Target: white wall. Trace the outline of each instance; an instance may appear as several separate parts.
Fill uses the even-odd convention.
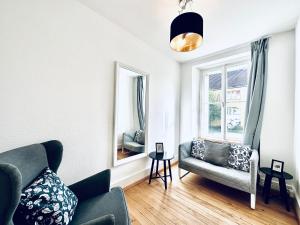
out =
[[[294,166],[293,152],[294,126],[294,102],[295,62],[295,32],[293,31],[273,35],[270,39],[269,44],[268,65],[268,75],[266,99],[263,122],[261,140],[261,166],[270,166],[272,158],[284,161],[284,170],[294,175],[295,171]]]
[[[112,167],[113,102],[114,98],[114,61],[117,60],[142,70],[150,74],[149,129],[149,149],[153,151],[155,142],[162,139],[165,143],[166,149],[171,151],[177,148],[178,142],[179,78],[179,65],[174,61],[167,58],[115,24],[100,16],[77,1],[69,0],[29,0],[25,1],[11,0],[0,0],[0,101],[1,105],[0,122],[0,150],[4,151],[24,145],[55,139],[61,140],[64,146],[64,154],[59,173],[63,180],[68,184],[93,174],[103,169]],[[148,161],[146,158],[112,169],[112,181],[115,182],[133,174],[140,176],[147,175]],[[156,116],[168,115],[168,122],[164,127]],[[160,136],[157,130],[165,127],[165,136]]]
[[[299,17],[296,28],[295,42],[296,46],[295,50],[296,56],[295,67],[296,71],[295,80],[295,109],[294,138],[294,153],[295,173],[295,185],[294,183],[296,193],[297,203],[297,207],[298,217],[300,220],[300,167],[299,163],[300,159],[300,19]]]
[[[294,30],[273,35],[269,43],[269,69],[266,102],[263,124],[261,142],[261,166],[270,166],[272,158],[285,161],[285,170],[294,174],[293,143],[294,105],[294,67],[295,63],[294,52],[294,37],[295,35]],[[217,58],[227,57],[230,55],[238,55],[250,49],[242,46],[238,48],[224,51],[211,56],[203,57],[197,60],[187,63],[181,64],[181,104],[180,127],[180,142],[191,140],[194,136],[193,128],[195,123],[192,119],[193,117],[193,105],[195,104],[193,91],[195,91],[193,73],[195,65],[206,63]]]

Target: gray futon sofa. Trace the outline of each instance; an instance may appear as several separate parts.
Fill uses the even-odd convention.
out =
[[[195,158],[191,156],[192,142],[187,142],[179,145],[179,164],[178,168],[179,172],[179,177],[182,178],[181,169],[200,175],[204,177],[225,185],[251,194],[251,208],[255,210],[256,192],[257,177],[258,167],[258,162],[259,158],[257,150],[252,150],[250,161],[250,171],[246,172],[239,170],[214,165],[210,163]]]
[[[137,131],[131,131],[133,132],[127,131],[129,132],[124,132],[123,135],[122,151],[124,151],[124,149],[129,150],[136,153],[141,153],[145,152],[144,148],[145,148],[144,144],[144,140],[143,139],[140,143],[135,140],[136,132]]]
[[[0,154],[0,225],[23,225],[26,223],[18,218],[14,214],[19,202],[22,189],[30,184],[40,173],[45,167],[49,167],[52,171],[56,172],[61,162],[63,150],[62,144],[58,141],[50,141],[39,144],[35,144],[8,151]],[[130,223],[126,202],[122,188],[114,188],[110,189],[110,170],[105,170],[95,175],[80,181],[68,187],[75,193],[78,198],[78,202],[72,222],[68,225],[129,225]]]

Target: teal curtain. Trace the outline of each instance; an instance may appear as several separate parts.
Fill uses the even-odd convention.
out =
[[[139,123],[141,131],[142,129],[143,131],[145,126],[144,115],[144,93],[143,80],[143,76],[138,76],[137,79],[137,108]]]
[[[260,139],[265,99],[266,92],[267,78],[268,56],[268,39],[266,38],[258,41],[253,42],[251,45],[251,68],[249,80],[248,91],[247,96],[245,128],[244,137],[244,144],[250,145],[254,149],[259,150]]]

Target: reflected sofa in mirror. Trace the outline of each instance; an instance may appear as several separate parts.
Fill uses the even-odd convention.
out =
[[[116,166],[146,156],[147,131],[148,89],[148,84],[147,75],[141,71],[121,63],[117,62],[116,64],[115,105],[115,117],[114,121],[115,125],[113,149],[114,153],[114,165]]]

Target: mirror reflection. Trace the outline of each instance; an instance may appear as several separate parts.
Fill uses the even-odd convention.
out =
[[[146,80],[146,76],[135,71],[126,68],[120,67],[118,71],[117,88],[117,104],[118,102],[117,111],[117,129],[116,133],[117,137],[117,160],[122,160],[140,154],[145,153],[145,106]]]

